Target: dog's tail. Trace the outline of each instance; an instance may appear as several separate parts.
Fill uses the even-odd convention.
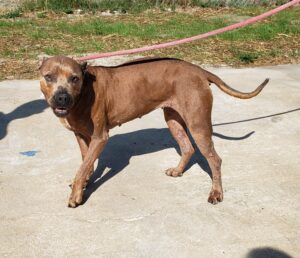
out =
[[[241,92],[232,88],[229,86],[222,80],[217,76],[209,72],[204,70],[206,76],[209,82],[213,83],[219,87],[222,91],[231,96],[242,99],[248,99],[254,97],[259,94],[269,81],[269,79],[267,79],[261,84],[253,91],[248,93]]]

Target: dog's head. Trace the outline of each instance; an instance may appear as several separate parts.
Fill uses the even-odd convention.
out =
[[[68,57],[60,56],[56,56],[45,59],[41,61],[39,70],[41,75],[40,84],[41,89],[48,103],[53,110],[56,116],[61,117],[66,117],[76,102],[81,92],[83,85],[84,75],[86,68],[86,63],[80,64],[73,59]]]

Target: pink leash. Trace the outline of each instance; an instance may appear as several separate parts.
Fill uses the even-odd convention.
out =
[[[151,46],[147,46],[133,49],[123,50],[111,52],[101,53],[79,58],[77,59],[83,61],[86,60],[91,60],[100,58],[116,56],[132,54],[137,53],[169,47],[190,42],[201,39],[203,39],[222,33],[244,27],[251,24],[255,23],[277,13],[300,2],[300,0],[292,0],[292,1],[260,15],[253,17],[241,22],[218,29],[202,34],[194,36],[165,43],[157,44]]]

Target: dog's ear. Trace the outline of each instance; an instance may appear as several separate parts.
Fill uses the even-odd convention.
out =
[[[38,64],[38,70],[40,70],[45,61],[49,59],[49,56],[39,56],[38,59],[39,57]]]
[[[87,70],[87,62],[85,61],[78,61],[78,62],[81,66],[81,67],[83,74],[85,74]]]

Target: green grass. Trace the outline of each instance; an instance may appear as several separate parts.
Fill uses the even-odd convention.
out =
[[[277,5],[281,5],[289,1],[285,0],[269,0],[251,1],[231,0],[191,0],[190,3],[196,6],[207,7],[227,7],[225,6],[232,7],[241,7],[258,6],[256,5],[264,6]]]
[[[21,20],[16,20],[12,21],[8,20],[1,20],[0,18],[0,30],[16,29],[22,29],[26,28],[29,24],[32,24],[32,22],[28,20],[25,19]],[[11,30],[10,32],[12,32]]]
[[[48,47],[44,48],[44,50],[45,54],[49,55],[53,56],[51,55],[56,55],[61,54],[60,50],[58,48],[54,47]]]
[[[47,17],[47,13],[45,12],[38,12],[36,15],[37,18],[43,19]]]
[[[70,34],[76,36],[89,36],[91,35],[102,36],[114,34],[124,37],[128,37],[144,39],[148,40],[153,39],[175,39],[192,36],[223,27],[232,24],[232,21],[228,18],[219,17],[204,19],[198,16],[194,17],[188,14],[169,14],[169,19],[161,23],[151,22],[151,21],[141,24],[134,22],[108,19],[99,17],[93,17],[84,21],[80,20],[74,22],[66,20],[45,20],[43,15],[43,21],[40,25],[36,19],[0,20],[0,33],[8,29],[23,29],[23,34],[33,39],[46,38],[54,34]],[[300,20],[299,9],[295,9],[287,12],[283,12],[265,22],[263,22],[237,30],[219,35],[218,37],[223,40],[234,41],[256,40],[269,41],[279,34],[300,34]],[[156,18],[149,15],[147,19]]]
[[[81,16],[70,16],[44,11],[27,14],[22,17],[17,17],[12,19],[0,18],[0,56],[5,59],[24,60],[28,59],[33,60],[40,54],[57,55],[70,55],[97,52],[103,52],[138,47],[196,35],[226,26],[235,22],[237,18],[262,13],[266,8],[255,8],[224,10],[224,12],[217,12],[211,16],[212,10],[207,10],[209,15],[170,12],[166,13],[157,11],[140,14],[134,14],[106,16],[86,14]],[[204,40],[196,41],[192,43],[145,54],[177,57],[202,63],[238,65],[252,65],[283,62],[294,62],[300,58],[300,49],[299,45],[300,33],[300,8],[291,8],[260,23]]]
[[[81,9],[87,11],[104,11],[108,10],[112,11],[118,11],[123,13],[127,12],[138,13],[155,6],[155,0],[138,0],[140,1],[132,0],[103,0],[99,1],[91,0],[67,0],[63,1],[59,0],[47,0],[49,1],[41,0],[25,0],[22,5],[22,9],[31,11],[42,10],[52,10],[58,12],[72,13],[74,9]]]
[[[22,16],[22,13],[21,8],[17,8],[17,9],[10,11],[2,15],[0,15],[0,18],[10,19],[20,17]]]
[[[65,1],[57,0],[46,0],[48,1],[42,0],[24,0],[22,3],[21,7],[25,10],[34,11],[43,9],[57,11],[68,12],[68,11],[76,8],[91,9],[96,7],[96,5],[94,1],[84,0],[63,0]]]
[[[132,22],[114,21],[98,18],[92,18],[84,22],[80,21],[71,23],[67,23],[63,21],[52,22],[47,24],[51,31],[51,28],[57,30],[57,33],[65,33],[77,36],[94,35],[103,36],[112,34],[116,34],[123,37],[131,37],[149,40],[152,39],[176,39],[195,35],[220,28],[232,24],[232,23],[229,19],[217,18],[213,18],[205,20],[195,16],[192,20],[190,15],[184,14],[171,14],[169,20],[161,24],[151,23],[140,24]],[[273,17],[270,21],[261,23],[223,34],[218,37],[224,40],[233,41],[257,40],[268,41],[272,40],[277,34],[300,34],[300,29],[299,22],[300,16],[298,12],[290,10],[290,12],[281,14]],[[39,31],[34,32],[37,37],[44,37],[46,36],[44,28]],[[13,26],[10,22],[7,26]]]
[[[192,15],[184,13],[170,13],[168,19],[159,23],[154,20],[162,16],[149,13],[145,18],[149,22],[140,23],[134,22],[135,16],[130,19],[125,20],[100,17],[94,17],[83,20],[84,22],[80,19],[76,21],[65,19],[50,20],[43,16],[42,22],[40,19],[27,19],[23,18],[16,20],[0,20],[0,35],[12,35],[18,31],[22,36],[31,40],[49,40],[51,37],[54,40],[64,40],[65,35],[71,37],[71,42],[65,42],[70,47],[74,46],[73,41],[76,43],[76,37],[98,37],[110,35],[115,35],[122,38],[141,41],[150,41],[154,40],[163,41],[167,41],[192,36],[223,27],[233,23],[230,18],[216,17],[204,19],[200,16],[191,17]],[[265,41],[272,41],[278,34],[291,35],[300,35],[300,20],[299,9],[291,9],[287,12],[284,12],[272,18],[265,22],[260,23],[217,36],[218,39],[230,42]],[[105,44],[91,40],[87,40],[84,46],[77,47],[77,52],[80,48],[80,52],[105,50]],[[52,48],[43,48],[44,52],[51,55],[65,53],[63,48],[54,47]],[[243,62],[250,62],[258,58],[254,55],[241,53],[238,58]]]
[[[252,63],[256,60],[258,59],[261,54],[258,52],[246,52],[242,51],[238,50],[240,51],[234,51],[235,55],[236,59],[237,58],[243,63],[247,64]]]
[[[20,9],[27,11],[50,10],[57,12],[73,13],[73,9],[81,9],[85,11],[104,11],[108,10],[112,12],[117,11],[123,13],[139,13],[152,8],[158,7],[162,10],[166,8],[170,8],[174,11],[179,6],[194,6],[214,8],[215,7],[223,7],[227,6],[232,7],[264,6],[280,5],[289,1],[287,0],[250,0],[246,1],[234,0],[191,0],[183,1],[175,0],[175,6],[173,1],[153,0],[63,0],[23,0],[21,6],[16,10],[7,15],[8,18],[20,17]]]
[[[250,26],[234,31],[223,34],[220,36],[222,39],[234,41],[235,40],[259,40],[268,41],[274,39],[275,36],[279,34],[300,34],[300,20],[299,9],[291,9],[291,10],[277,14],[271,18],[266,22],[261,22],[254,25]]]

